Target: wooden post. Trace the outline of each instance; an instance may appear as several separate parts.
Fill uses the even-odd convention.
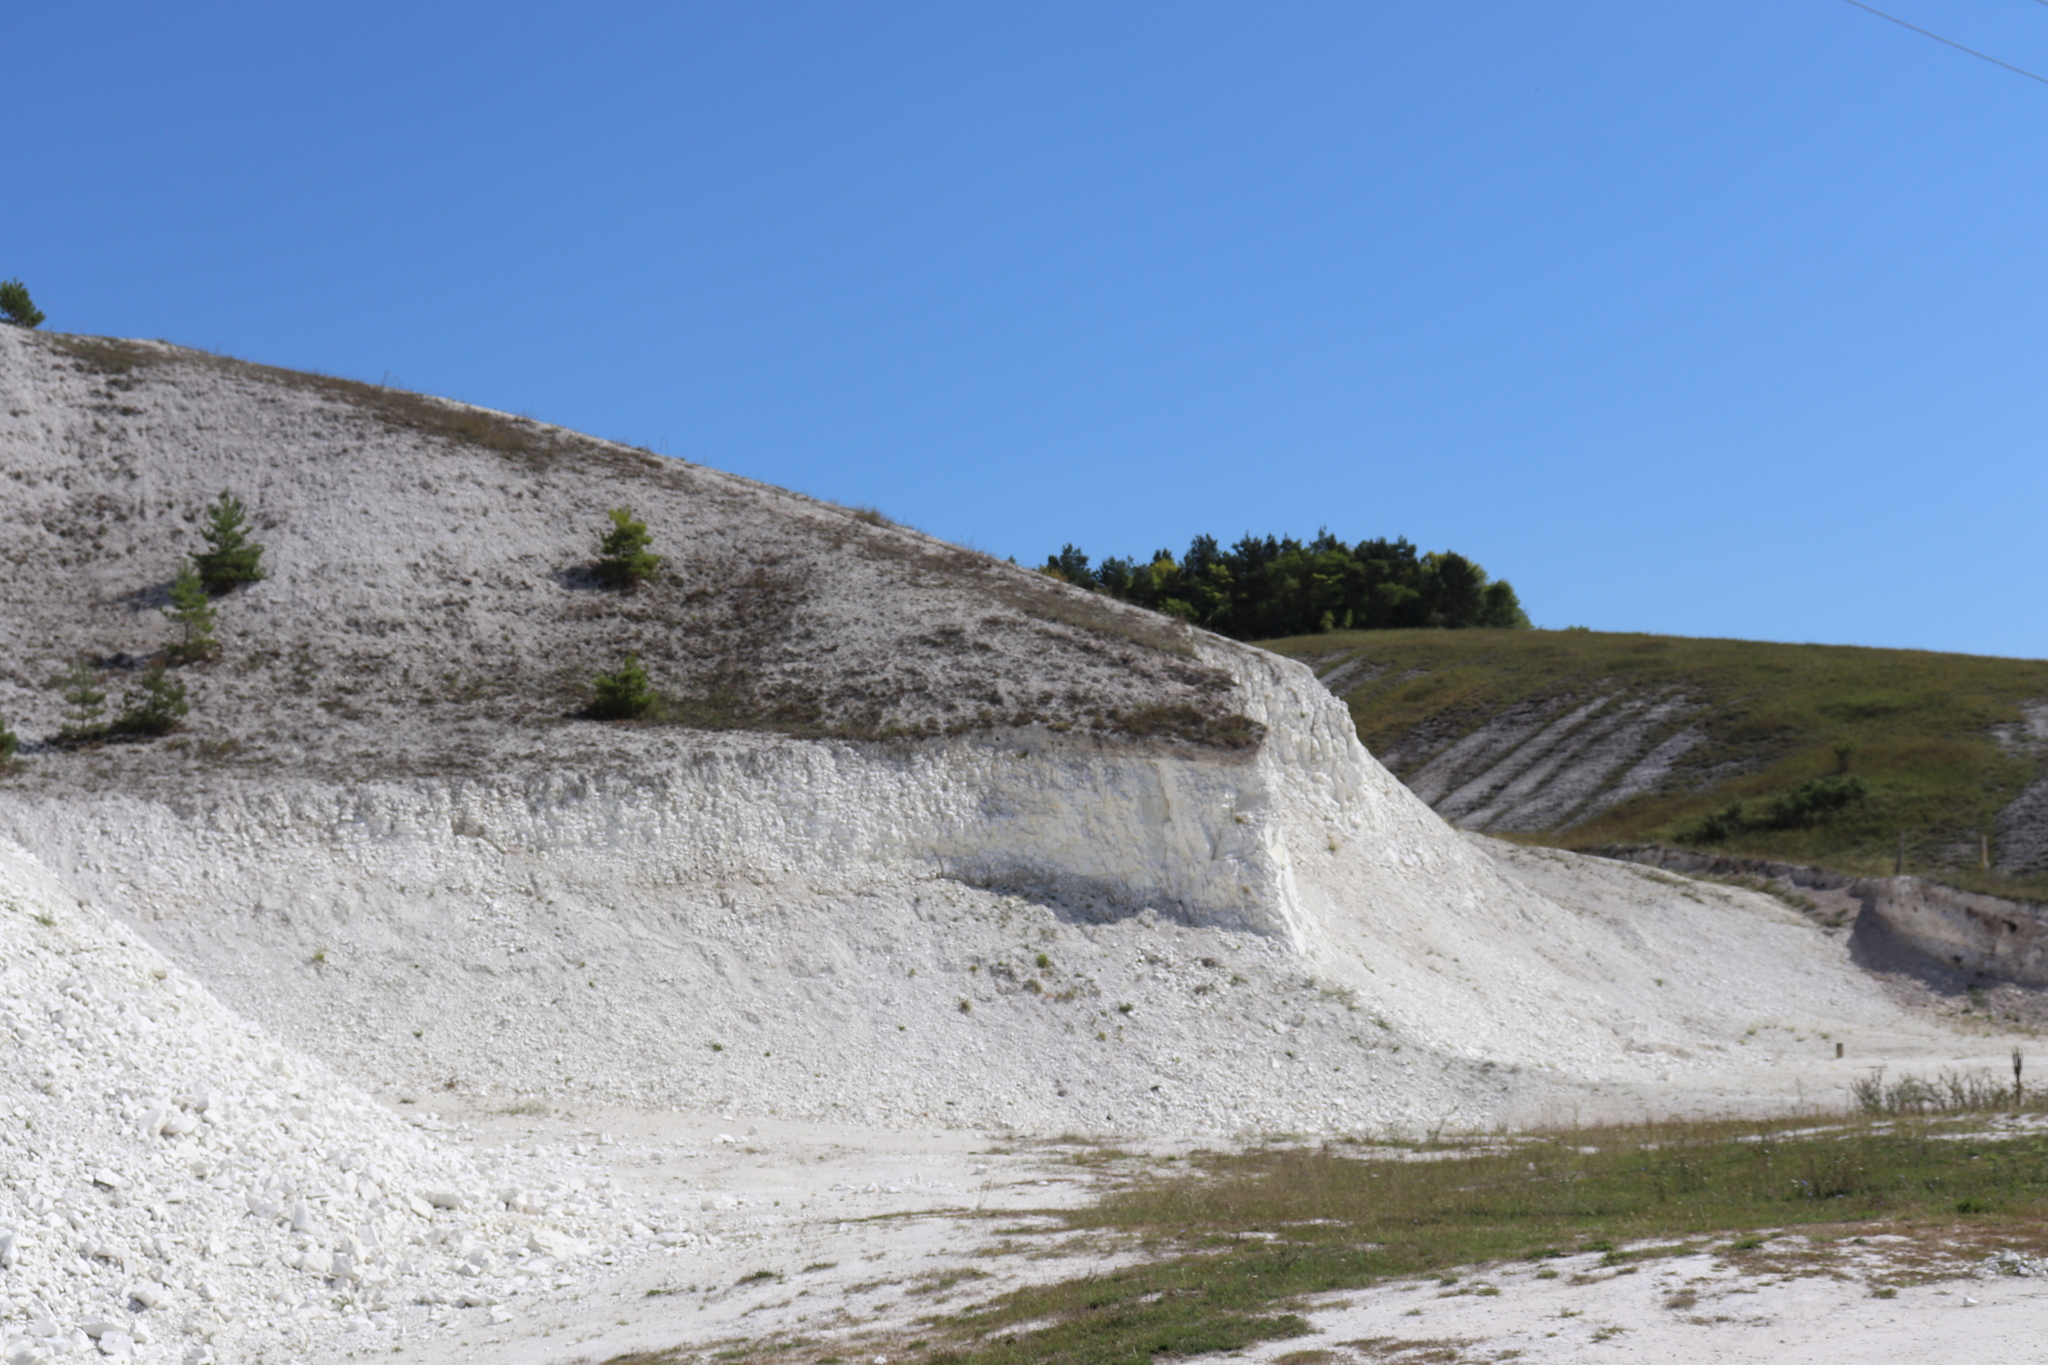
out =
[[[1894,876],[1900,876],[1904,875],[1906,834],[1902,829],[1898,834]]]
[[[1980,866],[1983,871],[1988,872],[1991,866],[1989,851],[1988,833],[1981,833],[1980,838]]]
[[[1844,1052],[1844,1044],[1838,1040],[1835,1045],[1835,1055],[1837,1059],[1842,1059]]]

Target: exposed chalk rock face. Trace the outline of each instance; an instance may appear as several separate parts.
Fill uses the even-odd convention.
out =
[[[1098,1035],[1163,1024],[1155,1001],[1136,1022],[1115,1007],[1154,994],[1161,969],[1179,978],[1189,1016],[1165,1034],[1229,1035],[1277,1007],[1312,1036],[1359,1034],[1357,972],[1329,918],[1359,917],[1350,897],[1365,888],[1388,929],[1515,892],[1358,747],[1347,715],[1296,665],[1251,654],[1222,657],[1268,741],[1251,757],[1131,750],[1026,731],[894,749],[768,736],[656,736],[625,770],[450,784],[226,782],[202,798],[66,797],[0,809],[0,824],[37,848],[79,888],[130,907],[166,945],[204,960],[229,997],[309,1047],[330,1015],[360,1019],[351,1058],[377,1057],[392,1085],[429,1070],[505,1086],[574,1079],[607,1098],[716,1105],[721,1096],[701,1065],[706,1042],[732,1032],[732,1015],[797,1072],[776,1083],[781,1113],[873,1119],[895,1111],[981,1122],[1129,1120],[1128,1090],[1147,1095],[1143,1121],[1228,1131],[1261,1121],[1284,1092],[1289,1116],[1387,1121],[1450,1105],[1386,1036],[1408,1005],[1389,1000],[1350,1063],[1307,1082],[1262,1068],[1227,1080],[1192,1059],[1171,1096],[1130,1077],[1098,1116],[1080,1076],[1101,1071]],[[949,1051],[1023,991],[1040,1038],[992,1074],[984,1058]],[[843,1078],[872,1066],[873,1033],[917,1020],[907,1067],[850,1090]],[[865,992],[851,1010],[810,984],[860,977],[901,1010],[877,1021]],[[652,1035],[617,1017],[623,981],[656,987],[644,1003]],[[1208,932],[1210,949],[1163,955],[1157,941],[1163,925]],[[436,1002],[407,1016],[361,1017],[363,1003],[402,1001],[421,990]],[[515,1016],[537,1023],[533,1044],[504,1045]],[[956,1008],[995,982],[979,1016]],[[776,984],[800,981],[795,1014]],[[1136,1070],[1174,1069],[1148,1054]],[[1290,997],[1306,990],[1312,1021]],[[1228,1000],[1233,982],[1257,998]]]
[[[449,784],[243,782],[182,803],[125,794],[0,805],[0,820],[83,893],[121,906],[239,1007],[304,1048],[330,1051],[362,1081],[401,1095],[450,1077],[480,1091],[862,1122],[1199,1132],[1488,1122],[1592,1078],[1638,1078],[1708,1061],[1757,1016],[1842,975],[1797,944],[1808,932],[1762,897],[1734,898],[1710,925],[1672,915],[1649,883],[1570,909],[1501,871],[1496,855],[1456,835],[1358,748],[1347,715],[1300,668],[1252,655],[1237,680],[1267,740],[1250,760],[1103,751],[1041,736],[960,738],[914,752],[771,736],[668,737],[624,771]],[[1726,935],[1785,940],[1772,969],[1729,978],[1715,967]]]
[[[499,414],[177,351],[0,329],[0,706],[28,743],[0,788],[0,826],[75,894],[127,919],[245,1015],[391,1098],[448,1083],[484,1092],[849,1120],[1191,1132],[1483,1121],[1594,1077],[1654,1077],[1795,991],[1784,974],[1731,982],[1692,969],[1714,934],[1653,912],[1628,883],[1597,903],[1563,905],[1447,826],[1359,746],[1347,711],[1302,666],[794,494]],[[251,506],[271,577],[221,600],[220,658],[181,669],[194,712],[178,737],[80,750],[50,745],[63,705],[49,678],[85,655],[115,684],[170,637],[157,606],[204,503],[226,487]],[[642,515],[672,563],[660,582],[628,596],[599,589],[588,567],[608,507]],[[575,718],[590,674],[632,649],[675,702],[664,724],[611,725]],[[1768,938],[1799,932],[1768,907],[1736,899],[1718,926]]]
[[[1497,880],[1363,753],[1343,711],[1297,666],[922,537],[746,481],[473,409],[218,361],[170,347],[24,335],[0,336],[0,377],[9,395],[0,462],[11,484],[5,703],[22,721],[31,760],[0,795],[0,821],[71,876],[142,918],[224,920],[224,934],[401,914],[423,936],[438,916],[386,906],[547,884],[633,888],[673,907],[726,901],[735,885],[838,892],[919,879],[1018,894],[1113,921],[1148,911],[1177,923],[1249,934],[1312,963],[1328,938],[1295,870],[1305,856],[1366,861],[1405,913],[1426,913],[1448,868],[1488,888]],[[60,721],[49,675],[79,655],[107,662],[112,683],[170,634],[155,606],[205,500],[234,488],[254,510],[271,577],[221,601],[221,658],[181,670],[194,707],[187,733],[169,742],[67,752],[36,743]],[[641,653],[691,725],[616,727],[569,719],[583,679],[628,649]],[[624,503],[647,519],[672,562],[659,583],[625,597],[585,581],[604,509]]]

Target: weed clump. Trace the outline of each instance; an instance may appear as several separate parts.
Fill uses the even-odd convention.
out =
[[[1933,1081],[1909,1075],[1887,1083],[1883,1068],[1877,1068],[1851,1082],[1851,1095],[1859,1112],[1870,1116],[1972,1113],[2021,1108],[2025,1099],[2016,1056],[2014,1084],[2009,1088],[1988,1073],[1940,1072]]]
[[[0,719],[0,768],[4,768],[14,757],[18,750],[19,739],[7,725],[4,719]]]
[[[1209,715],[1190,703],[1150,705],[1114,715],[1116,727],[1135,737],[1172,739],[1209,747],[1238,751],[1257,747],[1266,733],[1263,725],[1241,714]]]

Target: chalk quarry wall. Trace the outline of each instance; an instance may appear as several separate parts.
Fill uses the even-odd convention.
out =
[[[1032,731],[902,749],[742,735],[672,735],[666,764],[647,751],[615,770],[355,785],[262,778],[175,797],[114,793],[0,800],[0,825],[87,898],[131,918],[251,1015],[375,1083],[450,1077],[502,1091],[577,1085],[619,1100],[713,1105],[725,1092],[697,1066],[706,1042],[746,1026],[781,1073],[738,1087],[789,1114],[881,1116],[907,1109],[986,1123],[1148,1122],[1227,1131],[1245,1123],[1402,1119],[1457,1109],[1479,1119],[1504,1098],[1491,1067],[1632,1073],[1633,1008],[1605,998],[1611,972],[1588,964],[1635,948],[1509,879],[1380,768],[1357,742],[1347,713],[1297,665],[1235,651],[1244,702],[1268,733],[1249,757],[1115,750]],[[1177,1112],[1090,1106],[1073,1077],[1114,1073],[1124,1089]],[[1300,1031],[1282,1059],[1337,1056],[1342,1064],[1277,1074],[1251,1038]],[[1157,1044],[1106,1069],[1097,1039],[1128,1030]],[[1057,962],[1038,973],[1023,942]]]
[[[851,1120],[1199,1133],[1496,1119],[1514,1089],[1651,1073],[1698,1058],[1794,992],[1800,925],[1740,894],[1701,919],[1627,872],[1589,900],[1559,901],[1450,828],[1363,751],[1346,710],[1300,666],[831,504],[502,414],[142,343],[0,332],[0,709],[24,735],[24,760],[0,782],[0,823],[78,896],[138,927],[230,1004],[390,1100],[441,1089]],[[193,708],[180,734],[150,743],[65,747],[56,675],[82,657],[117,691],[173,633],[159,609],[205,503],[227,487],[248,498],[270,575],[222,600],[218,658],[178,669]],[[593,670],[639,654],[676,710],[704,724],[601,725],[579,716]],[[664,574],[630,595],[602,590],[589,571],[595,530],[623,503],[656,527]],[[1688,968],[1732,933],[1775,945],[1767,961],[1720,975]]]
[[[665,761],[589,771],[551,771],[454,782],[214,783],[186,797],[0,802],[0,822],[53,865],[103,893],[142,888],[158,911],[195,908],[221,895],[226,866],[285,899],[311,905],[351,894],[334,880],[337,862],[370,881],[479,887],[553,866],[570,878],[583,857],[630,861],[635,879],[651,885],[802,882],[837,887],[894,875],[936,876],[1103,903],[1111,912],[1149,907],[1187,922],[1267,934],[1302,952],[1320,937],[1296,886],[1288,830],[1327,846],[1369,838],[1395,877],[1470,858],[1358,745],[1346,714],[1297,667],[1276,659],[1240,667],[1241,683],[1270,739],[1246,758],[1162,746],[1150,752],[1063,739],[1040,729],[902,748],[681,732]],[[184,846],[192,857],[115,866],[107,851],[139,841],[172,858]]]

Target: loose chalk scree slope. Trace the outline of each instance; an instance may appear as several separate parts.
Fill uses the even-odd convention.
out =
[[[9,1365],[80,1353],[164,1359],[248,1359],[258,1346],[305,1346],[293,1309],[334,1292],[370,1305],[424,1302],[497,1304],[477,1280],[494,1268],[543,1277],[612,1231],[624,1214],[602,1189],[578,1194],[571,1211],[559,1193],[498,1189],[465,1158],[391,1114],[318,1061],[277,1044],[123,927],[76,901],[26,854],[0,846],[0,1038],[9,1058],[1,1073],[0,1306],[9,1311],[0,1332]]]
[[[54,931],[10,905],[3,1043],[22,1057],[79,1028],[65,971],[82,974],[100,1048],[13,1097],[21,1226],[92,1223],[84,1157],[27,1131],[100,1125],[150,1178],[269,1201],[350,1175],[381,1246],[420,1231],[399,1226],[440,1157],[351,1086],[390,1101],[434,1090],[845,1121],[1183,1133],[1481,1123],[1568,1100],[1587,1085],[1715,1065],[1759,1013],[1891,1018],[1842,957],[1765,898],[1734,892],[1680,902],[1628,870],[1564,877],[1546,860],[1459,837],[1363,751],[1343,707],[1302,667],[843,509],[715,471],[465,406],[167,347],[0,329],[0,711],[25,739],[24,760],[0,782],[0,852],[20,903],[68,905]],[[251,507],[270,577],[221,601],[220,658],[183,669],[193,716],[174,739],[61,751],[57,675],[77,656],[135,669],[173,638],[160,607],[206,503],[227,488]],[[577,718],[589,676],[636,651],[674,704],[668,723],[612,725]],[[651,526],[668,571],[636,594],[606,591],[588,570],[606,510],[625,505]],[[175,1004],[179,1028],[245,1041],[204,1076],[150,1058]],[[301,1107],[289,1156],[235,1165],[222,1123],[284,1124]],[[261,1240],[246,1245],[251,1269],[315,1277]],[[89,958],[47,937],[98,933],[121,951]],[[336,1163],[324,1144],[351,1123],[365,1157]],[[205,1295],[173,1254],[167,1293]],[[178,966],[155,977],[137,933]],[[257,1042],[206,991],[281,1043]]]

